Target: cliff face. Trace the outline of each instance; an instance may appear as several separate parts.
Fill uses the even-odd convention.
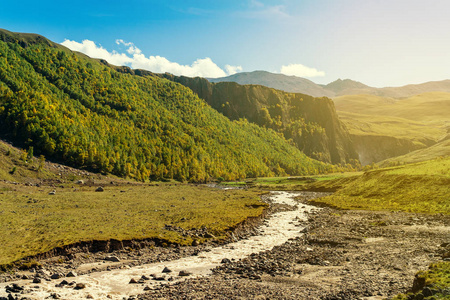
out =
[[[390,136],[362,135],[355,135],[351,135],[355,148],[359,156],[359,159],[362,165],[366,165],[379,162],[387,159],[404,155],[416,150],[425,148],[435,143],[433,140],[424,140],[423,143],[414,143],[412,140],[403,138],[398,138]]]
[[[242,85],[232,82],[211,83],[207,80],[202,78],[192,78],[167,74],[151,74],[155,76],[163,77],[179,83],[190,88],[216,110],[233,120],[245,118],[249,121],[274,130],[283,134],[287,139],[291,139],[297,147],[310,157],[333,164],[355,162],[358,157],[347,130],[336,114],[334,104],[329,98],[316,98],[307,95],[295,93],[288,93],[258,85]],[[146,72],[136,70],[135,73],[139,72],[143,75],[150,75]]]

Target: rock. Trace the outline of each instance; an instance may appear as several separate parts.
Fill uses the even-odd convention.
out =
[[[155,276],[153,279],[157,281],[162,281],[166,280],[166,276],[165,275],[161,275],[159,276]]]
[[[130,284],[134,284],[139,283],[133,278],[132,277],[129,283]]]
[[[199,241],[197,240],[193,240],[192,245],[193,246],[198,246],[199,245]]]
[[[79,180],[75,183],[78,184],[84,184],[84,181],[83,180]]]
[[[170,273],[173,271],[171,270],[167,267],[163,267],[165,268],[162,270],[162,273]]]
[[[29,279],[29,276],[28,276],[24,274],[24,275],[20,278],[24,280]]]
[[[104,191],[103,187],[99,186],[101,187],[99,187],[94,191],[99,192],[103,192]]]
[[[181,270],[178,275],[179,276],[185,277],[186,276],[191,276],[189,275],[193,274],[185,270]]]
[[[78,289],[76,290],[81,289],[87,288],[85,287],[87,286],[83,283],[77,283],[75,287],[75,289]]]
[[[73,271],[71,271],[65,276],[68,277],[76,277],[77,275],[77,273]]]
[[[143,290],[146,291],[150,290],[152,289],[148,286],[145,286]]]
[[[59,279],[64,276],[62,276],[62,275],[58,273],[53,273],[55,274],[52,274],[50,278],[53,279]]]
[[[56,191],[54,190],[50,192],[49,191],[49,195],[55,195],[56,193]]]
[[[42,278],[36,277],[33,279],[33,283],[41,283],[42,280],[40,279]]]
[[[64,280],[60,282],[60,285],[65,285],[69,284],[69,282],[65,280]]]
[[[429,289],[431,288],[425,287],[422,291],[422,293],[424,297],[428,297],[433,295],[433,292]]]
[[[107,261],[116,262],[120,262],[120,259],[116,256],[109,256],[105,257],[106,262]]]
[[[85,297],[88,299],[94,299],[94,297],[90,294],[89,294]]]
[[[141,278],[143,280],[149,280],[150,278],[144,275],[142,275]]]
[[[227,258],[223,258],[221,261],[222,264],[231,263],[231,262],[232,261]]]

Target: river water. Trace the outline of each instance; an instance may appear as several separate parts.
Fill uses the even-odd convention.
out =
[[[319,208],[297,202],[294,198],[300,193],[290,192],[271,192],[270,198],[273,203],[284,204],[295,206],[295,210],[275,213],[270,216],[259,229],[259,234],[243,240],[210,249],[209,251],[201,252],[196,256],[191,256],[176,260],[159,263],[146,264],[125,269],[118,269],[110,271],[97,272],[65,279],[69,282],[73,280],[79,283],[84,283],[86,288],[77,290],[72,287],[54,287],[63,279],[43,282],[39,284],[32,284],[29,280],[17,282],[20,286],[24,285],[28,292],[25,296],[31,299],[44,299],[52,293],[57,293],[63,299],[85,299],[89,295],[94,299],[121,299],[144,293],[143,287],[147,286],[151,288],[158,285],[170,283],[166,281],[147,280],[144,284],[129,284],[131,278],[138,280],[143,275],[148,277],[152,274],[161,275],[162,270],[167,267],[173,271],[166,278],[173,277],[172,283],[189,278],[210,275],[212,269],[220,265],[223,258],[234,259],[242,259],[252,254],[261,252],[282,244],[291,239],[302,235],[303,228],[298,222],[307,220],[307,214]],[[0,284],[0,296],[7,296],[4,287],[12,282]],[[193,274],[187,277],[179,277],[178,274],[181,269]]]

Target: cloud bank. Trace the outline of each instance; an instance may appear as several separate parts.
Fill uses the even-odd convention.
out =
[[[325,76],[325,72],[321,71],[316,70],[318,69],[308,67],[301,64],[291,64],[287,65],[282,65],[280,73],[291,76],[293,75],[299,77],[321,77]]]
[[[243,67],[237,66],[225,65],[224,70],[218,66],[208,57],[194,61],[191,65],[182,65],[178,63],[170,61],[164,57],[158,56],[150,56],[146,57],[139,48],[132,43],[124,41],[120,39],[116,40],[116,45],[123,45],[127,47],[126,51],[128,54],[115,51],[110,52],[102,47],[95,44],[95,42],[88,40],[83,40],[81,43],[65,39],[62,45],[74,51],[82,52],[90,57],[104,59],[114,65],[122,66],[123,65],[129,66],[134,69],[143,69],[158,73],[163,73],[167,72],[176,75],[182,75],[190,77],[196,77],[196,76],[213,78],[229,76],[241,71]]]

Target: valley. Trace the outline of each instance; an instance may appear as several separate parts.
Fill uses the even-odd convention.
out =
[[[73,51],[40,35],[16,33],[1,29],[0,34],[0,229],[0,299],[367,299],[450,299],[450,91],[447,80],[393,88],[374,88],[353,80],[338,80],[326,85],[318,85],[304,78],[260,71],[213,79],[182,76],[120,66]]]

